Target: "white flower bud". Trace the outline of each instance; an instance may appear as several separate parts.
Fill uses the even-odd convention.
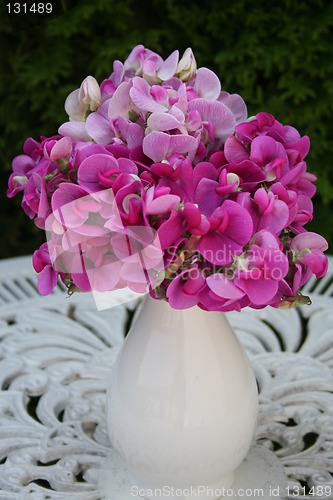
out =
[[[228,173],[227,176],[227,184],[229,185],[235,183],[233,182],[237,182],[236,189],[238,188],[240,183],[240,179],[238,175],[234,173]]]
[[[12,178],[12,182],[13,188],[15,188],[19,186],[26,186],[27,182],[28,182],[28,178],[25,176],[15,176]]]
[[[187,48],[184,53],[178,64],[177,68],[176,73],[179,79],[183,81],[183,82],[191,80],[195,76],[197,69],[197,65],[191,48]]]
[[[81,103],[90,108],[91,111],[95,111],[99,107],[101,103],[101,93],[99,85],[95,78],[91,76],[87,76],[83,81],[79,90],[78,98]]]

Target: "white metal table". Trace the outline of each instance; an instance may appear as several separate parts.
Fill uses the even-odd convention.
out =
[[[30,257],[0,261],[0,445],[0,499],[60,500],[101,500],[103,496],[99,486],[100,470],[104,465],[110,450],[105,421],[105,397],[107,376],[123,339],[138,299],[98,313],[91,294],[77,294],[67,299],[65,289],[59,284],[53,294],[47,298],[39,296]],[[303,292],[311,295],[313,305],[287,311],[268,308],[260,311],[244,310],[240,313],[228,313],[228,318],[246,349],[256,374],[260,392],[260,408],[256,440],[275,453],[287,476],[290,494],[285,493],[284,498],[333,498],[333,259],[328,274],[321,280],[310,280]]]

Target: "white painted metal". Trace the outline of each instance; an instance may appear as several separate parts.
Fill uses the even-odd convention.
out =
[[[102,496],[98,482],[100,471],[109,453],[109,441],[107,435],[105,417],[105,396],[107,375],[117,355],[128,320],[128,310],[135,308],[136,300],[98,313],[91,295],[78,294],[67,299],[65,290],[60,284],[51,297],[40,297],[36,288],[36,277],[31,265],[31,258],[18,258],[0,262],[0,409],[0,500],[43,499],[60,500],[100,500]],[[231,313],[228,318],[246,349],[255,372],[260,390],[260,405],[257,441],[273,451],[283,466],[290,485],[324,486],[331,489],[331,499],[333,493],[333,260],[328,275],[320,281],[312,280],[305,288],[311,296],[314,305],[288,311],[275,310],[268,308],[260,311],[244,310],[241,314]],[[305,494],[296,498],[325,498],[324,494],[313,495]],[[133,297],[129,291],[129,300]]]

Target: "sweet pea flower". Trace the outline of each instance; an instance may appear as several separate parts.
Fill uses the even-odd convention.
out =
[[[241,204],[252,218],[254,230],[256,232],[262,229],[267,229],[275,234],[279,234],[286,225],[289,219],[289,210],[287,204],[283,201],[275,197],[272,192],[268,192],[263,188],[259,188],[255,193],[252,200],[250,193],[246,192],[237,195],[237,202]]]
[[[231,298],[224,298],[216,293],[213,292],[211,288],[207,285],[200,293],[200,301],[197,305],[204,310],[209,311],[228,312],[235,311],[240,312],[242,308],[249,306],[250,302],[248,298],[245,294],[239,299]]]
[[[172,193],[177,195],[184,203],[189,202],[193,202],[194,198],[193,179],[193,167],[188,158],[185,159],[183,155],[178,154],[174,154],[169,157],[168,161],[153,163],[150,168],[150,171],[153,175],[159,187],[168,187]]]
[[[224,199],[230,194],[236,192],[240,183],[240,179],[236,173],[228,173],[226,168],[219,172],[217,169],[212,169],[209,173],[209,177],[205,177],[200,180],[196,188],[195,195],[195,200],[203,214],[207,216],[211,215],[214,210],[219,207]],[[196,166],[195,175],[198,171],[198,167],[202,167],[207,168],[205,163],[200,163]],[[210,174],[212,174],[212,178]]]
[[[67,98],[65,102],[65,110],[71,120],[78,121],[84,121],[86,117],[87,107],[83,102],[79,100],[79,94],[80,90],[77,89],[71,93]]]
[[[235,255],[242,253],[245,245],[249,242],[253,229],[252,219],[246,210],[237,203],[230,200],[225,200],[221,206],[214,210],[208,219],[210,223],[210,229],[206,234],[202,236],[197,246],[197,250],[207,261],[217,265],[228,265],[232,263]]]
[[[132,76],[139,76],[144,78],[149,83],[153,84],[162,81],[168,80],[175,75],[178,63],[179,55],[178,50],[175,50],[165,61],[157,54],[145,48],[141,45],[134,48],[128,58],[125,62],[124,67],[126,73]]]
[[[190,203],[186,203],[183,210],[184,216],[188,225],[188,229],[192,235],[197,235],[201,236],[209,231],[210,227],[209,220],[201,213],[196,204]]]
[[[138,171],[137,167],[131,160],[124,158],[117,160],[112,154],[96,154],[89,156],[83,160],[78,169],[78,184],[89,192],[94,192],[103,190],[112,187],[119,174],[125,173],[137,175]]]
[[[328,267],[328,258],[322,253],[328,249],[327,241],[321,236],[312,232],[303,232],[297,235],[291,240],[290,249],[293,255],[292,259],[295,264],[296,270],[293,280],[293,288],[294,294],[309,279],[311,275],[315,274],[316,278],[320,278],[325,275]]]
[[[148,117],[147,124],[149,131],[162,131],[162,132],[174,130],[182,134],[187,135],[187,128],[185,124],[185,117],[184,113],[175,106],[168,113],[158,112],[159,111],[154,112]]]
[[[217,101],[211,101],[201,98],[197,98],[190,101],[188,107],[189,111],[196,110],[200,114],[202,121],[207,123],[208,125],[211,124],[213,136],[212,139],[212,143],[215,139],[218,141],[224,142],[228,136],[230,136],[234,131],[236,123],[234,116],[228,107]]]
[[[65,104],[65,109],[71,120],[80,121],[84,121],[86,117],[87,110],[94,111],[100,106],[101,102],[101,94],[99,86],[95,78],[91,76],[87,76],[83,81],[79,89],[72,92],[67,98]]]
[[[230,94],[226,91],[222,91],[218,97],[218,101],[223,103],[228,107],[235,117],[236,125],[243,122],[247,120],[247,108],[245,103],[241,96],[237,94]]]
[[[137,45],[139,46],[134,47],[125,62],[124,65],[125,72],[131,77],[136,76],[143,76],[143,65],[145,61],[153,59],[154,61],[157,60],[157,63],[161,63],[162,59],[159,55],[152,51],[146,48],[142,45]]]
[[[235,271],[234,285],[245,293],[254,306],[264,306],[273,300],[278,291],[279,283],[287,274],[289,267],[287,256],[278,248],[277,244],[275,248],[272,246],[268,247],[260,246],[253,244],[245,256],[237,258],[237,265]]]
[[[34,252],[33,257],[33,266],[36,272],[39,273],[38,278],[37,284],[38,290],[40,294],[45,296],[50,294],[54,289],[58,281],[58,273],[53,267],[51,262],[47,243],[43,243],[39,249]]]
[[[221,89],[221,84],[219,79],[216,74],[207,68],[199,68],[196,74],[195,82],[193,86],[195,91],[198,98],[204,98],[210,101],[216,101],[220,95]]]
[[[143,153],[154,161],[152,162],[160,162],[169,158],[174,153],[186,154],[197,149],[198,145],[197,141],[193,136],[178,134],[174,135],[170,135],[166,133],[155,131],[157,132],[152,132],[145,137],[143,141]]]
[[[157,111],[164,112],[169,109],[168,97],[168,93],[163,87],[155,85],[150,86],[147,81],[142,78],[136,77],[132,81],[132,86],[129,91],[130,98],[136,107],[141,110],[147,112],[153,112]]]
[[[246,123],[243,123],[237,126],[236,133],[242,142],[246,145],[256,137],[261,135],[270,137],[279,142],[288,150],[289,154],[293,154],[293,151],[297,151],[302,161],[305,158],[309,150],[310,144],[309,138],[305,136],[301,138],[299,132],[294,127],[288,126],[284,126],[276,120],[274,116],[268,113],[261,112],[257,114],[255,118]]]
[[[71,155],[72,151],[72,143],[71,139],[67,136],[65,136],[58,140],[51,140],[44,143],[44,156],[51,161],[56,161],[62,159],[67,159]]]
[[[8,185],[7,196],[11,198],[21,191],[23,191],[28,181],[27,174],[35,168],[36,162],[32,158],[27,155],[20,155],[13,159],[12,166],[13,172],[9,178]]]
[[[65,223],[66,226],[72,228],[81,227],[88,218],[90,213],[95,211],[98,212],[98,204],[95,203],[93,198],[88,198],[88,206],[85,202],[89,194],[87,190],[80,186],[74,184],[62,182],[60,183],[58,188],[52,196],[51,204],[53,213],[57,221],[61,224]]]
[[[186,270],[177,275],[177,276],[170,284],[167,289],[167,296],[170,306],[176,309],[186,309],[198,304],[200,300],[199,296],[200,292],[206,285],[206,281],[204,275],[195,266],[190,270]]]
[[[227,93],[216,74],[206,68],[198,68],[191,48],[186,49],[181,59],[177,49],[166,59],[139,44],[124,62],[114,60],[112,73],[99,85],[93,76],[85,78],[80,87],[69,95],[64,105],[70,120],[60,126],[58,135],[25,141],[23,154],[14,159],[7,192],[10,198],[22,192],[22,207],[37,226],[46,230],[49,243],[34,253],[34,266],[40,274],[38,286],[42,294],[51,294],[59,275],[71,292],[78,290],[109,291],[127,286],[139,293],[149,292],[153,297],[167,300],[172,308],[181,309],[196,306],[209,311],[238,311],[247,306],[258,309],[268,306],[288,308],[309,301],[299,290],[313,274],[320,279],[327,271],[326,242],[321,236],[306,231],[306,224],[312,219],[316,177],[308,172],[305,159],[310,147],[309,137],[300,135],[294,127],[280,123],[272,114],[262,112],[248,119],[246,106],[240,95]]]

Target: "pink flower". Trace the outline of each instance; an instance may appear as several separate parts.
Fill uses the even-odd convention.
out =
[[[268,304],[273,300],[279,289],[279,283],[287,274],[289,267],[288,259],[284,253],[280,250],[279,245],[265,247],[254,243],[244,257],[239,257],[235,271],[236,276],[234,282],[235,286],[247,294],[249,299],[254,306],[264,306]]]
[[[71,155],[72,151],[72,140],[68,137],[62,137],[59,141],[53,140],[46,141],[44,144],[44,157],[52,161],[56,161],[60,159],[66,159]]]
[[[218,101],[223,103],[230,109],[234,116],[237,124],[244,122],[247,118],[247,108],[245,103],[241,96],[237,94],[231,94],[231,95],[227,92],[223,90],[218,98]]]
[[[47,243],[43,243],[39,249],[34,252],[33,257],[33,266],[36,272],[39,273],[38,280],[37,284],[39,293],[42,295],[49,295],[53,290],[55,288],[58,281],[58,273],[52,265],[48,251]]]
[[[237,203],[227,199],[222,205],[215,210],[208,219],[210,223],[210,228],[209,232],[201,237],[196,250],[210,263],[220,265],[227,265],[232,263],[234,256],[242,253],[245,245],[249,242],[253,230],[253,226],[251,218],[247,211]]]
[[[124,67],[126,73],[132,76],[140,76],[150,83],[156,83],[160,80],[164,81],[170,79],[176,72],[178,63],[179,53],[176,49],[165,61],[157,54],[145,48],[141,45],[134,48],[128,58],[125,62]]]
[[[253,227],[255,232],[266,229],[278,235],[286,226],[289,219],[289,210],[287,204],[283,201],[275,197],[272,192],[268,192],[263,188],[259,188],[255,193],[252,200],[249,192],[240,193],[237,197],[237,202],[246,209],[247,213],[251,215],[253,223]]]
[[[215,73],[210,70],[206,68],[199,68],[197,72],[194,85],[194,89],[198,97],[207,99],[209,101],[216,101],[220,95],[221,89],[221,84],[218,78]]]
[[[94,192],[113,187],[114,182],[121,173],[125,173],[137,175],[138,171],[136,165],[130,160],[126,158],[121,158],[117,161],[112,154],[96,154],[89,156],[83,160],[78,169],[78,184],[83,187],[89,192]]]
[[[200,292],[206,285],[206,281],[204,276],[197,268],[193,267],[191,270],[186,270],[179,274],[177,276],[170,284],[167,289],[167,296],[170,306],[176,309],[186,309],[197,305],[200,300]]]
[[[9,178],[7,196],[11,198],[21,191],[23,191],[28,181],[27,173],[34,169],[36,162],[30,157],[26,155],[20,155],[13,159],[12,166],[13,172]]]
[[[109,291],[127,286],[143,294],[149,285],[151,295],[168,301],[171,307],[182,309],[194,306],[213,311],[239,311],[243,308],[284,307],[308,302],[298,289],[314,274],[319,279],[327,271],[326,242],[321,236],[307,232],[305,226],[313,217],[314,176],[308,172],[305,160],[310,145],[308,136],[301,137],[296,128],[280,123],[271,114],[262,112],[247,120],[247,107],[239,95],[226,92],[216,74],[206,68],[198,68],[191,48],[187,49],[180,60],[177,49],[165,59],[140,44],[134,48],[125,62],[114,61],[112,74],[99,85],[92,75],[85,78],[80,87],[69,95],[64,105],[70,120],[59,127],[59,135],[35,141],[29,138],[24,145],[24,153],[14,159],[7,193],[10,198],[22,192],[22,207],[37,226],[46,230],[49,243],[34,253],[34,266],[40,274],[38,285],[42,294],[51,293],[59,276],[70,289]]]
[[[156,163],[169,158],[173,153],[187,154],[197,148],[197,142],[193,136],[178,134],[174,135],[170,135],[163,132],[152,132],[144,138],[143,145],[143,153],[150,158]]]
[[[303,232],[292,239],[290,245],[290,249],[293,253],[293,260],[295,264],[295,271],[293,279],[293,288],[294,294],[302,286],[304,285],[313,274],[318,278],[322,277],[326,274],[328,266],[328,258],[322,253],[328,249],[327,241],[321,236],[312,232]]]
[[[203,121],[212,126],[213,138],[212,142],[216,139],[224,142],[228,136],[230,136],[234,131],[236,123],[234,116],[228,107],[221,102],[212,100],[211,102],[206,99],[200,98],[190,100],[188,108],[189,111],[196,110],[200,115]]]

